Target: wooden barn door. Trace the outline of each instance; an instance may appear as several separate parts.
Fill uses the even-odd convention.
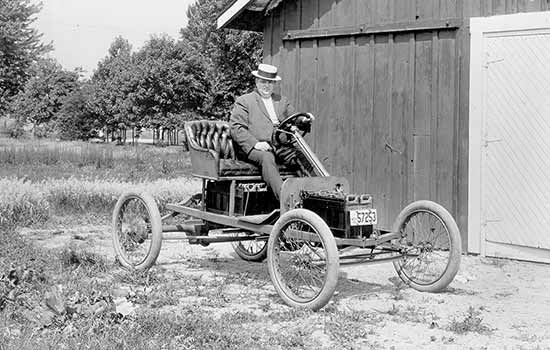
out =
[[[550,13],[537,13],[494,17],[485,19],[473,19],[472,24],[472,71],[471,84],[472,102],[470,136],[472,141],[478,137],[478,143],[471,146],[470,152],[480,153],[478,162],[470,162],[470,168],[478,167],[478,182],[471,182],[471,201],[479,202],[479,207],[470,206],[470,213],[478,217],[470,234],[471,239],[479,231],[479,236],[469,241],[479,243],[479,252],[488,256],[508,257],[536,261],[550,262],[550,64]]]

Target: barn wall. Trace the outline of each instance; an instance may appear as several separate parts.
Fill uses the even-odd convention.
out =
[[[293,100],[298,110],[313,112],[317,117],[313,132],[307,139],[331,174],[349,177],[354,191],[373,193],[382,226],[390,227],[401,208],[415,199],[432,199],[447,207],[458,221],[466,248],[467,210],[468,108],[469,46],[467,17],[544,10],[548,8],[547,0],[466,1],[450,0],[287,0],[267,18],[264,34],[264,61],[279,66],[283,81],[281,85],[282,92]]]

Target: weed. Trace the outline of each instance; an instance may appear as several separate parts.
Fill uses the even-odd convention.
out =
[[[173,171],[171,166],[168,160],[164,159],[163,158],[161,165],[161,172],[166,175],[171,173]]]
[[[220,316],[220,321],[225,323],[229,323],[235,325],[241,325],[249,323],[256,323],[260,321],[260,317],[255,314],[251,312],[238,311],[236,312],[225,313]]]
[[[391,298],[396,301],[403,300],[404,298],[404,296],[402,292],[402,288],[396,287],[392,289],[391,294]]]
[[[329,314],[325,317],[324,328],[325,332],[333,339],[337,341],[338,343],[349,347],[351,345],[357,342],[358,339],[366,338],[370,331],[366,328],[367,323],[365,321],[372,322],[373,315],[365,311],[351,310],[347,310],[343,311],[339,311]]]
[[[176,305],[178,304],[179,300],[176,289],[165,289],[164,288],[156,290],[150,297],[148,297],[149,301],[148,305],[152,308],[160,308],[165,306]]]
[[[109,269],[108,265],[103,257],[99,255],[74,246],[70,245],[64,248],[60,253],[60,259],[64,267],[84,268],[86,270],[91,270],[94,272],[92,273],[101,272],[103,273],[108,271]]]
[[[260,310],[266,313],[271,310],[271,303],[268,301],[266,301],[260,304]]]
[[[472,332],[481,334],[486,333],[490,333],[494,330],[483,323],[483,318],[479,315],[481,315],[481,311],[470,306],[463,319],[459,320],[453,317],[449,326],[448,325],[448,330],[458,334],[462,334]]]
[[[430,324],[430,327],[434,328],[437,324],[436,320],[440,319],[435,314],[431,312],[427,312],[424,308],[418,307],[414,305],[409,305],[405,307],[399,306],[392,304],[392,306],[389,310],[385,311],[380,311],[380,314],[385,314],[391,316],[395,322],[403,322],[403,321],[419,323],[426,323]]]
[[[270,313],[269,318],[271,321],[276,323],[283,322],[291,322],[297,320],[304,320],[313,316],[314,314],[313,312],[307,309],[299,308],[288,308],[283,311],[278,311]]]
[[[115,274],[115,280],[120,283],[134,285],[143,286],[148,287],[149,286],[166,282],[166,278],[161,274],[159,272],[157,267],[153,267],[153,268],[146,271],[134,270],[121,270]]]
[[[400,310],[400,308],[394,304],[392,304],[392,308],[387,311],[386,313],[389,315],[394,316],[399,314]]]
[[[305,339],[311,335],[312,331],[310,327],[304,326],[300,327],[296,327],[293,325],[291,326],[283,327],[270,337],[270,342],[280,344],[281,348],[286,349],[304,349],[306,344]]]
[[[0,179],[0,227],[11,227],[15,225],[31,225],[41,223],[45,221],[49,218],[49,210],[50,206],[46,195],[41,191],[39,186],[22,180]]]
[[[510,260],[505,258],[494,258],[488,257],[490,258],[485,258],[481,259],[481,262],[484,264],[495,266],[497,268],[502,269],[502,268],[510,263]]]

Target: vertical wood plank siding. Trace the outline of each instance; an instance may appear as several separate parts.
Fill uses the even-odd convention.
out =
[[[264,61],[279,66],[283,80],[280,90],[294,101],[298,110],[312,112],[318,117],[308,140],[331,174],[349,177],[354,191],[372,193],[379,212],[381,226],[390,227],[401,208],[415,199],[433,199],[449,209],[456,218],[462,233],[464,248],[467,244],[468,130],[469,38],[467,24],[470,17],[550,10],[547,0],[286,0],[267,17],[264,33]],[[283,40],[283,34],[290,30],[326,29],[364,25],[368,27],[420,21],[458,19],[464,20],[461,28],[386,32],[381,34],[304,38],[293,40]]]

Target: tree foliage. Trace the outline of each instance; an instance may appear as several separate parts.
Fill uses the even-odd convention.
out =
[[[86,140],[98,136],[98,132],[104,127],[104,123],[100,116],[95,114],[89,103],[94,88],[90,82],[85,82],[77,89],[68,95],[57,115],[56,121],[56,125],[59,135],[63,139],[75,139]]]
[[[0,0],[0,114],[4,113],[9,100],[14,96],[19,93],[31,74],[31,65],[36,62],[39,57],[51,49],[51,45],[44,44],[41,40],[41,34],[31,26],[35,19],[35,15],[41,10],[41,6],[30,0]]]
[[[130,96],[138,114],[145,117],[144,125],[154,128],[161,127],[170,129],[181,125],[184,119],[188,119],[200,113],[208,90],[208,84],[203,63],[195,56],[189,54],[181,44],[167,36],[154,36],[134,55],[135,77],[134,89]],[[184,114],[188,118],[183,118]]]
[[[30,122],[37,126],[55,124],[64,138],[88,138],[94,136],[100,128],[111,132],[125,130],[132,127],[171,130],[181,127],[186,120],[208,117],[219,118],[227,117],[235,97],[253,88],[253,79],[250,73],[260,61],[262,52],[262,38],[260,33],[216,29],[216,20],[221,11],[232,0],[197,0],[188,10],[188,25],[181,30],[181,37],[177,40],[165,35],[153,35],[138,51],[133,51],[129,41],[119,36],[114,39],[106,55],[98,64],[89,81],[80,82],[78,72],[65,71],[53,60],[41,60],[32,68],[26,66],[48,48],[39,42],[39,35],[33,30],[24,31],[27,35],[27,54],[16,67],[23,67],[20,76],[27,80],[23,88],[13,86],[10,91],[19,91],[12,104],[14,115],[21,121]],[[20,17],[29,20],[40,8],[29,4],[28,0],[14,0],[19,6],[8,6],[6,0],[0,0],[0,16],[9,8],[27,9]],[[0,60],[5,60],[7,56],[0,51]],[[5,25],[0,24],[0,30],[4,30]],[[23,22],[22,27],[31,22]]]
[[[79,86],[79,75],[78,71],[65,71],[55,60],[49,59],[41,59],[33,66],[32,70],[34,73],[25,85],[22,91],[14,97],[11,107],[13,111],[13,115],[18,121],[23,122],[31,123],[38,126],[47,124],[56,119],[57,114],[60,110],[67,96],[71,95]]]
[[[132,90],[131,81],[132,59],[132,48],[128,41],[121,37],[116,37],[108,50],[108,54],[103,60],[98,63],[98,67],[94,72],[91,81],[89,108],[93,114],[97,115],[107,129],[112,130],[122,127],[126,127],[130,122],[128,117],[132,111],[132,107],[128,99],[128,96]]]
[[[139,51],[133,53],[128,42],[120,37],[115,39],[109,50],[109,55],[98,64],[98,68],[94,73],[91,80],[90,106],[109,131],[128,127],[173,128],[179,126],[186,120],[200,114],[208,89],[203,63],[187,52],[183,46],[167,35],[151,37]]]
[[[180,31],[182,44],[201,61],[205,63],[207,77],[210,82],[208,97],[203,107],[205,114],[220,118],[228,117],[230,108],[236,97],[254,87],[254,81],[250,73],[261,62],[262,52],[262,33],[224,29],[219,31],[216,27],[216,18],[231,0],[197,0],[194,4],[189,6],[187,13],[188,25]]]

